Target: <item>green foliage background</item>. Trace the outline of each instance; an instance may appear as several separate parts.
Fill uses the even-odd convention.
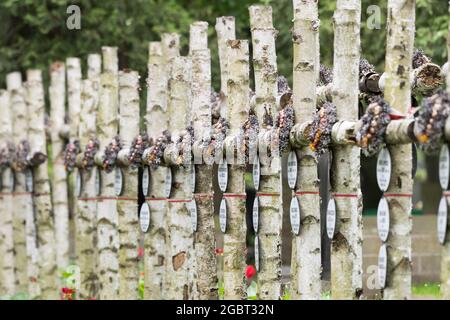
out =
[[[209,22],[210,45],[213,56],[213,74],[214,88],[218,88],[219,73],[216,38],[214,28],[216,16],[231,15],[236,17],[237,37],[250,39],[248,8],[251,4],[260,3],[272,5],[275,26],[280,32],[277,40],[279,71],[291,79],[292,58],[291,32],[293,12],[291,0],[113,0],[80,0],[76,1],[58,0],[2,0],[0,4],[0,18],[2,25],[0,32],[0,85],[4,86],[6,72],[31,68],[42,68],[46,73],[51,62],[64,59],[70,55],[85,58],[88,53],[99,52],[102,45],[112,45],[120,47],[120,66],[139,70],[143,80],[146,76],[148,40],[158,40],[161,32],[179,32],[182,37],[183,53],[187,53],[187,43],[190,23],[196,20],[204,20]],[[447,54],[445,40],[447,32],[448,12],[446,0],[417,0],[417,28],[416,47],[424,49],[438,64],[442,64]],[[362,0],[362,54],[382,71],[384,56],[386,17],[386,0]],[[324,64],[332,66],[333,48],[333,35],[332,16],[336,0],[320,0],[320,19],[321,59]],[[71,4],[80,5],[82,30],[68,30],[66,26],[67,13],[66,8]],[[368,15],[367,8],[371,5],[378,5],[381,9],[381,29],[369,30],[366,23]]]

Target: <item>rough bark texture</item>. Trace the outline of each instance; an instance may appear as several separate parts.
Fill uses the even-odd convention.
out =
[[[196,171],[196,189],[194,195],[197,208],[197,230],[194,234],[193,254],[196,256],[192,260],[194,284],[192,298],[198,300],[218,300],[218,287],[217,270],[215,252],[215,228],[213,210],[212,166],[203,162],[195,165]],[[192,80],[191,84],[192,100],[192,120],[194,131],[194,141],[201,141],[210,134],[211,126],[211,58],[210,51],[207,46],[207,36],[208,26],[207,22],[194,22],[190,28],[190,53],[192,61]]]
[[[28,284],[27,269],[26,232],[25,227],[25,223],[27,215],[32,214],[31,195],[26,191],[25,184],[25,175],[21,172],[15,172],[14,182],[13,205],[12,211],[13,215],[14,262],[15,274],[15,293],[26,293]],[[14,72],[7,75],[7,87],[11,98],[10,102],[13,120],[13,143],[17,146],[22,140],[27,139],[27,117],[26,92],[22,85],[21,73]]]
[[[360,149],[354,145],[345,145],[333,147],[331,174],[331,186],[336,206],[337,223],[339,227],[332,241],[331,254],[331,293],[333,299],[358,299],[362,292],[362,197],[360,187]],[[338,120],[356,121],[358,117],[358,93],[360,46],[360,32],[361,4],[359,0],[338,0],[334,18],[335,37],[334,42],[333,103],[336,105]]]
[[[292,246],[291,273],[292,277],[291,292],[293,299],[321,299],[321,269],[320,206],[319,185],[317,163],[314,153],[309,147],[303,146],[296,151],[298,162],[296,193],[292,195],[298,198],[300,206],[300,213],[301,221],[299,235],[294,235]],[[319,34],[318,3],[313,0],[306,1],[294,0],[294,27],[293,32],[294,54],[294,69],[293,98],[295,117],[295,123],[301,124],[311,120],[316,108],[316,88],[319,72]]]
[[[442,298],[448,300],[450,299],[450,219],[447,217],[447,223],[446,242],[441,251],[441,290]],[[447,92],[450,92],[450,69],[447,68],[445,76],[446,76]],[[450,25],[449,23],[447,42],[448,60],[450,63]],[[450,13],[450,1],[449,3],[449,15]]]
[[[61,62],[54,62],[50,68],[50,84],[49,89],[50,111],[50,117],[51,125],[50,136],[52,147],[52,152],[49,158],[53,165],[53,173],[51,178],[52,194],[52,201],[54,213],[56,256],[58,268],[64,268],[68,265],[69,245],[69,218],[68,203],[67,174],[63,162],[65,142],[60,134],[65,126],[64,122],[65,116],[65,94],[66,90],[65,71],[65,65]]]
[[[226,98],[228,95],[227,85],[228,73],[227,46],[227,41],[236,39],[235,30],[235,18],[231,16],[224,16],[216,19],[216,23],[215,28],[217,34],[219,59],[221,74],[221,90],[224,100],[222,101],[224,107],[226,105]],[[220,111],[222,117],[226,118],[226,108],[222,107]]]
[[[279,300],[281,293],[281,238],[283,206],[281,200],[280,156],[276,154],[260,164],[261,173],[259,191],[257,195],[259,203],[259,257],[260,269],[258,275],[258,294],[259,299]],[[268,6],[251,6],[249,10],[253,49],[253,63],[255,78],[256,112],[260,126],[260,135],[272,128],[261,127],[264,121],[264,115],[265,111],[273,115],[277,114],[276,99],[278,91],[277,78],[277,68],[275,42],[277,30],[273,28],[272,15],[272,8]]]
[[[98,197],[97,208],[97,228],[98,250],[99,298],[103,300],[118,298],[119,282],[119,263],[118,254],[119,244],[118,221],[115,191],[114,185],[115,179],[114,171],[109,173],[100,170],[101,174],[101,196]],[[118,102],[119,98],[118,85],[118,55],[116,47],[102,47],[103,61],[103,72],[100,77],[100,87],[98,111],[96,120],[97,138],[99,139],[100,147],[98,155],[101,157],[105,148],[118,133]]]
[[[97,256],[97,249],[96,218],[97,208],[95,186],[95,180],[96,170],[85,170],[78,168],[82,178],[81,193],[77,200],[75,217],[76,225],[76,231],[75,244],[77,263],[80,269],[80,289],[79,293],[81,298],[92,298],[97,297],[98,291]],[[90,140],[96,138],[96,129],[95,124],[99,98],[99,93],[101,66],[101,56],[98,54],[90,54],[88,57],[88,79],[82,81],[82,103],[81,107],[79,131],[80,144],[84,151]]]
[[[129,166],[121,168],[123,175],[123,192],[118,198],[117,207],[119,222],[119,237],[120,241],[119,258],[119,265],[120,269],[119,276],[120,281],[119,296],[120,300],[136,300],[138,296],[139,273],[138,256],[138,249],[140,236],[138,218],[138,171],[136,167]],[[129,149],[133,140],[139,133],[139,75],[136,71],[126,70],[119,73],[119,105],[120,109],[119,130],[124,149]]]
[[[151,215],[151,220],[149,229],[144,241],[145,252],[144,265],[144,280],[145,284],[144,295],[144,299],[162,299],[163,295],[163,287],[164,279],[166,247],[165,245],[167,234],[166,214],[168,205],[164,193],[164,185],[167,168],[161,166],[154,168],[150,168],[150,193],[146,200],[149,204]],[[168,64],[174,57],[179,55],[179,36],[175,34],[163,34],[161,42],[151,42],[149,45],[148,77],[147,110],[145,121],[148,135],[154,139],[161,135],[168,127],[167,99],[168,97]]]
[[[192,244],[192,232],[190,216],[189,203],[192,196],[189,185],[189,172],[186,168],[180,167],[172,167],[172,189],[168,204],[167,221],[168,231],[166,241],[167,245],[166,250],[166,285],[164,294],[166,299],[189,299],[190,295],[189,280],[189,266],[193,255]],[[180,134],[190,123],[190,93],[191,71],[191,60],[187,57],[175,57],[170,64],[169,93],[168,107],[169,117],[169,130],[172,135],[172,142],[176,142]]]
[[[0,201],[0,295],[10,296],[14,294],[14,285],[15,281],[14,266],[14,250],[13,227],[13,195],[11,191],[11,176],[13,173],[11,168],[8,167],[0,169],[1,178]],[[10,95],[8,91],[4,90],[0,90],[0,113],[3,115],[0,119],[0,149],[7,148],[7,144],[12,142],[12,121],[10,109]]]
[[[56,250],[55,245],[54,219],[52,209],[50,189],[50,182],[47,162],[44,163],[33,168],[34,192],[34,210],[36,223],[37,235],[38,258],[39,272],[38,281],[40,289],[40,297],[43,299],[58,299]],[[27,75],[27,83],[28,95],[27,99],[28,107],[28,133],[32,155],[36,153],[47,154],[46,136],[45,127],[45,104],[44,89],[42,79],[42,74],[40,70],[28,70]],[[34,225],[33,221],[30,222]]]
[[[245,164],[227,155],[227,163],[235,162],[229,167],[227,191],[224,194],[227,210],[227,225],[226,232],[224,236],[224,251],[223,255],[224,263],[223,271],[224,275],[224,299],[246,299],[246,294],[244,284],[245,257],[246,239],[246,200],[244,175],[245,171]],[[235,137],[240,135],[241,126],[248,117],[249,103],[249,44],[247,40],[229,40],[227,43],[226,53],[227,59],[227,95],[228,99],[227,104],[227,118],[230,124],[230,135]]]
[[[389,146],[392,163],[391,181],[386,194],[393,194],[388,199],[390,214],[390,230],[387,242],[387,272],[386,287],[383,293],[384,299],[408,299],[411,295],[411,231],[412,227],[411,216],[412,203],[411,198],[413,189],[412,168],[412,144]],[[384,92],[384,96],[389,105],[405,115],[411,105],[411,88],[409,78],[412,67],[412,59],[415,25],[415,0],[388,0],[388,24],[386,58],[386,86]]]

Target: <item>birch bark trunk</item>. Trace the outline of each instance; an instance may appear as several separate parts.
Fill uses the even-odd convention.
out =
[[[168,228],[167,247],[167,256],[166,287],[165,298],[169,299],[184,300],[189,299],[190,295],[189,280],[189,265],[192,258],[192,232],[189,205],[192,196],[190,192],[189,181],[189,171],[185,168],[181,166],[172,167],[172,190],[168,202],[167,224]],[[169,93],[168,107],[169,119],[169,130],[172,136],[172,143],[175,143],[190,124],[190,94],[191,72],[191,58],[178,56],[174,58],[170,64]]]
[[[122,170],[123,178],[122,182],[123,188],[122,194],[118,197],[117,206],[119,225],[119,238],[120,242],[119,257],[119,279],[120,283],[119,292],[119,298],[122,300],[136,300],[138,296],[139,273],[138,254],[138,249],[140,238],[138,218],[138,167],[128,166],[117,169]],[[139,75],[136,71],[128,70],[119,72],[119,107],[120,111],[119,124],[119,130],[124,150],[129,149],[133,140],[139,133]]]
[[[15,289],[14,258],[13,218],[13,195],[11,191],[11,177],[13,174],[12,170],[9,166],[1,169],[0,211],[0,295],[13,296]],[[6,90],[0,90],[0,111],[2,115],[0,119],[0,149],[7,151],[9,143],[12,143],[12,120],[10,106],[10,93]]]
[[[70,57],[66,59],[67,83],[67,114],[69,135],[68,136],[69,142],[73,143],[80,140],[79,133],[81,102],[82,70],[81,72],[81,59],[74,57]],[[70,253],[74,251],[70,251],[70,243],[75,244],[76,242],[76,234],[71,232],[79,229],[75,215],[77,204],[77,200],[75,194],[75,174],[68,171],[67,176],[68,202],[69,208],[69,219],[68,223],[69,231],[69,236],[68,243],[59,244],[64,248],[61,254],[65,254],[65,249],[68,253],[64,256],[60,256],[58,266],[61,270],[65,270],[69,263]]]
[[[27,275],[27,265],[26,232],[25,228],[26,218],[32,209],[30,193],[26,192],[25,181],[25,175],[21,172],[14,172],[14,184],[13,201],[15,204],[12,209],[13,219],[13,233],[15,260],[14,258],[15,278],[15,293],[27,293],[28,278]],[[11,100],[10,104],[13,117],[13,143],[17,147],[22,140],[27,140],[27,129],[28,125],[27,120],[27,107],[25,99],[26,95],[25,89],[22,85],[22,80],[20,72],[14,72],[7,75],[6,79],[7,83],[7,88],[10,93]]]
[[[203,159],[198,159],[200,163],[194,162],[196,179],[194,190],[194,198],[197,209],[197,229],[194,233],[193,255],[195,255],[193,269],[194,285],[192,298],[198,300],[218,300],[218,284],[215,251],[215,229],[213,203],[212,172],[212,164],[205,163]],[[192,82],[191,86],[192,98],[192,120],[194,131],[194,141],[205,141],[210,136],[211,130],[211,57],[207,42],[208,22],[196,22],[190,25],[190,54],[192,61]]]
[[[292,285],[292,297],[296,299],[321,299],[321,247],[320,206],[319,184],[317,164],[317,160],[312,150],[308,147],[302,147],[295,151],[298,159],[297,183],[294,195],[299,200],[301,221],[299,235],[293,235],[292,252]],[[293,103],[295,114],[295,123],[300,124],[311,120],[316,108],[316,90],[320,66],[319,59],[319,28],[318,5],[317,1],[311,0],[305,1],[293,0],[294,12],[294,27],[293,31],[294,53],[294,64]]]
[[[119,292],[119,261],[118,257],[119,243],[117,203],[114,186],[115,182],[114,171],[109,173],[103,170],[96,172],[100,173],[101,189],[101,194],[98,198],[97,207],[98,270],[99,278],[99,298],[103,300],[117,299]],[[103,156],[105,148],[118,133],[118,103],[119,99],[118,76],[118,55],[116,47],[102,47],[103,71],[100,77],[99,106],[96,120],[97,136],[99,143],[99,149],[98,158]]]
[[[281,180],[280,176],[281,160],[278,153],[273,155],[265,161],[261,161],[260,168],[261,173],[259,190],[256,194],[259,204],[259,221],[258,225],[259,249],[260,269],[258,275],[258,299],[279,300],[281,295],[281,238],[283,207],[281,193]],[[260,126],[260,135],[272,129],[264,125],[265,111],[274,116],[277,112],[276,99],[278,92],[277,78],[278,74],[277,67],[275,41],[277,30],[273,28],[272,15],[272,7],[255,5],[249,8],[253,50],[253,62],[255,82],[256,110]]]
[[[333,299],[358,299],[362,293],[362,197],[360,187],[360,149],[355,145],[334,146],[332,151],[331,186],[336,207],[336,218],[339,227],[332,241],[331,250],[331,293]],[[336,10],[333,18],[335,27],[333,85],[333,102],[336,106],[338,120],[358,121],[358,113],[360,38],[361,5],[360,0],[338,0]]]
[[[246,299],[246,294],[244,284],[246,241],[246,203],[245,182],[244,178],[245,170],[245,165],[242,159],[242,155],[235,156],[227,154],[227,161],[230,165],[230,169],[228,173],[228,184],[226,192],[224,195],[227,211],[227,222],[226,232],[224,235],[224,252],[223,256],[224,260],[224,299],[228,300],[233,299]],[[241,126],[248,117],[249,103],[249,45],[247,40],[228,40],[226,49],[227,63],[227,116],[230,126],[229,135],[236,137],[242,142],[242,137]],[[238,153],[242,150],[240,144],[238,144]]]
[[[54,224],[50,190],[50,182],[48,168],[48,163],[47,161],[33,168],[34,192],[34,206],[37,234],[38,259],[39,271],[39,283],[40,295],[42,299],[58,299],[58,293],[57,280],[58,278],[56,257]],[[30,142],[31,154],[39,153],[47,155],[46,133],[45,126],[45,103],[44,88],[42,80],[42,74],[40,70],[27,70],[28,108],[28,121],[29,129],[28,134]]]
[[[51,155],[49,158],[53,165],[53,173],[51,179],[52,195],[52,201],[54,213],[55,232],[56,254],[57,263],[58,267],[67,267],[69,251],[69,216],[68,201],[67,174],[64,165],[64,154],[65,142],[60,134],[65,126],[65,93],[66,79],[65,64],[61,62],[54,62],[50,68],[50,84],[49,88],[50,114],[51,129],[50,136],[52,147]]]
[[[91,169],[79,168],[79,174],[81,174],[81,192],[77,198],[77,202],[75,218],[77,228],[76,231],[76,242],[75,246],[76,250],[77,262],[80,269],[80,297],[84,299],[89,298],[97,298],[98,294],[97,253],[96,215],[97,209],[95,186],[96,170]],[[88,79],[82,81],[82,103],[81,107],[79,131],[80,145],[84,148],[92,141],[96,138],[96,129],[95,125],[97,108],[98,108],[101,65],[101,56],[98,54],[90,54],[88,57]]]
[[[446,241],[445,245],[441,248],[441,290],[442,298],[446,300],[450,300],[450,219],[447,217],[447,222]],[[446,77],[447,91],[450,95],[450,68],[446,68]],[[450,25],[449,23],[448,31],[447,44],[448,58],[448,62],[450,62]],[[449,2],[449,15],[450,13],[450,0]]]
[[[150,178],[149,193],[146,197],[146,202],[148,202],[151,214],[151,220],[149,230],[144,239],[144,251],[144,299],[151,300],[155,300],[162,299],[163,295],[162,290],[163,286],[165,255],[166,220],[167,206],[164,193],[164,184],[166,173],[166,167],[159,166],[155,168],[149,168],[150,172]],[[163,51],[167,52],[167,49],[163,50],[163,46],[162,42],[149,42],[149,51],[147,89],[147,110],[145,120],[147,134],[151,137],[155,139],[168,127],[167,106],[167,94],[168,84],[167,61],[168,57],[163,55]]]
[[[235,18],[231,16],[224,16],[216,19],[216,23],[215,28],[217,34],[219,59],[221,74],[221,92],[223,97],[222,104],[220,111],[222,117],[226,118],[226,98],[228,95],[227,85],[228,75],[227,45],[227,41],[236,39],[235,30]]]
[[[409,299],[411,295],[411,231],[412,227],[411,214],[412,205],[411,198],[413,189],[412,166],[412,144],[407,144],[389,146],[392,164],[392,170],[390,184],[386,193],[393,195],[388,197],[388,201],[390,213],[390,231],[387,243],[387,270],[386,287],[383,292],[383,298],[388,299]],[[411,105],[411,88],[409,76],[411,72],[415,27],[415,0],[388,0],[388,24],[385,73],[386,77],[384,96],[389,105],[405,115]]]
[[[150,167],[150,177],[149,196],[146,197],[151,213],[151,221],[148,233],[144,240],[145,252],[145,284],[144,299],[161,299],[164,297],[165,279],[165,272],[168,261],[166,245],[166,238],[168,237],[167,216],[168,205],[164,190],[167,168],[162,166]],[[169,62],[175,57],[179,55],[179,35],[166,33],[162,35],[162,42],[151,42],[149,45],[149,65],[147,103],[146,125],[149,136],[156,140],[168,127],[168,117],[167,106],[168,94]]]

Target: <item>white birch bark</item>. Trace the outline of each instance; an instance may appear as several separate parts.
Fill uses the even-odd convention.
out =
[[[155,168],[150,168],[150,179],[149,194],[146,198],[150,208],[151,216],[151,221],[149,229],[144,239],[144,299],[149,300],[153,300],[162,299],[163,295],[162,289],[163,285],[166,229],[165,221],[167,209],[167,203],[164,198],[165,167],[157,167]],[[149,136],[155,139],[168,127],[167,106],[167,99],[168,79],[167,66],[163,52],[163,46],[161,42],[149,42],[149,51],[147,89],[147,101],[145,121],[146,129]]]
[[[331,293],[333,299],[357,299],[362,293],[362,199],[360,187],[360,151],[356,145],[345,145],[343,146],[335,146],[332,150],[331,186],[336,206],[337,223],[339,227],[332,241],[331,254]],[[336,10],[333,17],[335,33],[334,46],[333,94],[333,102],[336,106],[338,120],[356,121],[358,117],[359,72],[361,0],[338,0]]]
[[[26,192],[25,183],[25,175],[21,172],[15,172],[14,183],[13,204],[13,223],[14,235],[13,233],[15,258],[14,262],[15,272],[15,293],[27,293],[27,287],[28,283],[27,270],[26,234],[25,225],[26,218],[32,208],[31,203],[31,195]],[[27,117],[26,92],[22,85],[22,80],[20,72],[14,72],[7,75],[6,79],[7,83],[7,88],[10,93],[11,100],[10,104],[13,118],[13,142],[17,148],[20,142],[27,139]]]
[[[123,188],[122,195],[118,197],[117,208],[119,223],[119,238],[120,242],[119,255],[119,298],[122,300],[136,300],[138,296],[139,273],[138,254],[138,249],[140,238],[138,218],[138,169],[130,166],[120,168],[123,173]],[[139,75],[136,71],[128,70],[119,72],[119,107],[120,111],[119,124],[119,129],[121,140],[123,144],[123,149],[129,149],[133,140],[139,133]]]
[[[76,228],[75,246],[77,259],[77,263],[80,269],[80,289],[79,294],[81,298],[96,298],[98,293],[97,254],[97,249],[96,218],[97,208],[95,186],[96,170],[84,170],[79,168],[82,178],[82,185],[80,197],[77,200],[75,218],[77,229]],[[85,148],[91,139],[95,139],[96,135],[96,129],[95,124],[99,98],[99,93],[101,66],[101,56],[98,54],[90,54],[88,57],[88,79],[82,81],[82,102],[80,116],[79,135],[81,148]]]
[[[228,163],[235,162],[229,167],[227,191],[224,194],[227,210],[227,227],[224,236],[224,252],[223,256],[224,262],[224,299],[228,300],[233,299],[246,299],[246,294],[244,284],[246,237],[246,221],[245,214],[246,210],[244,173],[245,175],[245,164],[232,157],[227,156]],[[241,126],[248,117],[249,102],[249,44],[247,40],[228,40],[226,50],[228,75],[227,76],[227,118],[230,124],[229,135],[237,137],[241,134]]]
[[[44,299],[58,299],[58,291],[57,280],[58,278],[56,257],[54,224],[50,190],[50,182],[47,161],[33,168],[34,192],[34,207],[37,236],[39,279],[40,298]],[[42,78],[42,74],[40,70],[27,70],[28,108],[28,133],[32,155],[36,153],[47,155],[46,133],[45,126],[45,103],[44,88]]]
[[[10,167],[0,169],[1,178],[0,203],[0,295],[13,296],[15,289],[14,258],[13,223],[13,195],[11,192],[11,176],[13,173]],[[0,90],[0,111],[2,115],[0,119],[0,149],[8,147],[8,143],[12,143],[12,119],[10,109],[10,93],[5,90]]]
[[[407,144],[389,146],[392,163],[392,170],[390,184],[386,193],[395,195],[388,198],[390,214],[390,231],[387,243],[387,272],[386,287],[383,293],[384,299],[407,299],[411,297],[411,231],[412,227],[411,214],[412,205],[411,198],[413,190],[412,167],[412,144]],[[395,109],[405,115],[411,105],[411,88],[409,76],[411,72],[415,27],[415,0],[388,0],[388,26],[385,70],[386,78],[384,96],[387,102]]]
[[[317,160],[311,149],[307,146],[299,148],[296,152],[298,160],[298,174],[295,196],[299,199],[301,223],[299,235],[293,235],[291,266],[291,274],[292,278],[291,289],[292,298],[299,299],[321,299],[321,239],[319,183],[317,169]],[[305,1],[293,0],[294,12],[294,27],[293,32],[294,54],[294,63],[293,72],[294,76],[293,91],[293,105],[295,113],[295,123],[301,124],[311,120],[316,108],[316,89],[319,71],[319,30],[318,5],[317,1],[311,0]]]
[[[217,269],[215,251],[215,229],[213,203],[212,172],[212,164],[206,164],[201,158],[202,162],[195,165],[196,173],[196,183],[194,197],[197,208],[197,230],[194,234],[193,254],[195,255],[193,267],[194,286],[192,298],[198,300],[218,300],[218,288]],[[191,84],[192,102],[192,122],[194,130],[194,141],[201,141],[210,135],[211,127],[211,57],[207,42],[208,22],[196,22],[190,25],[190,53],[192,61],[192,80]]]
[[[118,256],[119,242],[118,225],[117,204],[114,185],[115,177],[114,172],[108,173],[102,170],[101,173],[101,196],[98,197],[97,208],[98,269],[99,279],[99,299],[104,300],[118,299],[119,291],[119,263]],[[116,47],[102,47],[103,71],[100,77],[99,105],[96,119],[97,137],[99,140],[99,150],[98,157],[101,157],[104,153],[105,148],[118,133],[118,102],[119,98],[118,77],[118,55]]]
[[[260,269],[258,275],[258,299],[278,300],[281,295],[281,239],[283,209],[281,193],[280,158],[278,154],[274,154],[271,158],[261,162],[260,167],[261,173],[259,191],[257,195],[259,203],[259,221],[258,225]],[[276,97],[278,92],[277,79],[278,74],[277,67],[275,41],[277,30],[273,28],[272,15],[272,7],[256,5],[249,7],[253,49],[253,63],[255,78],[256,110],[260,126],[260,135],[271,129],[263,126],[265,109],[273,116],[277,113]]]
[[[226,98],[228,95],[227,85],[228,73],[227,46],[227,41],[236,39],[235,30],[235,18],[232,16],[225,16],[216,18],[216,22],[215,29],[217,34],[219,59],[221,74],[221,92],[223,96],[222,106],[220,112],[222,117],[226,118]]]
[[[63,268],[67,267],[69,256],[69,218],[67,180],[67,174],[64,165],[64,154],[65,142],[60,134],[65,127],[64,118],[65,120],[65,107],[66,79],[65,64],[61,62],[54,62],[50,68],[50,83],[49,90],[50,112],[50,119],[51,125],[50,136],[52,147],[51,157],[49,159],[53,165],[53,173],[51,178],[52,194],[52,201],[54,213],[55,233],[56,255],[58,268]]]
[[[189,185],[189,171],[181,166],[172,168],[172,189],[170,197],[168,201],[167,224],[168,231],[166,240],[167,246],[167,253],[166,286],[164,294],[166,299],[186,300],[190,298],[189,277],[189,265],[192,258],[192,235],[189,205],[191,195]],[[169,93],[168,107],[169,119],[169,130],[172,136],[172,142],[176,142],[182,131],[190,124],[190,93],[191,71],[191,62],[190,58],[180,56],[173,59],[170,64]]]
[[[441,290],[442,298],[446,300],[450,300],[450,219],[447,218],[447,224],[446,241],[445,245],[441,248]],[[450,68],[446,67],[446,72],[445,77],[446,75],[447,92],[450,93]],[[450,60],[450,25],[449,23],[448,31],[447,44],[448,58],[447,67]],[[449,15],[450,13],[450,0],[449,2]]]

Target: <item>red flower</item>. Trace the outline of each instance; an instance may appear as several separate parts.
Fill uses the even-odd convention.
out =
[[[75,290],[74,289],[70,289],[70,288],[65,287],[61,289],[62,293],[64,294],[71,295],[69,294],[74,294],[75,292]]]
[[[140,247],[138,249],[138,255],[139,257],[143,257],[144,255],[144,248]]]
[[[245,275],[247,279],[249,279],[253,277],[257,272],[254,266],[252,265],[248,265],[246,268]]]
[[[223,248],[216,248],[215,251],[216,255],[222,255],[224,251]]]

